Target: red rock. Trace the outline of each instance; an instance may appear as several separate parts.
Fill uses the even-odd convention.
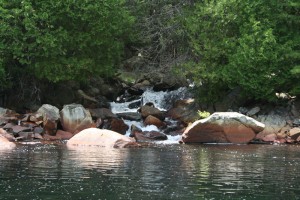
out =
[[[276,134],[274,132],[273,134],[269,134],[262,138],[261,140],[265,142],[273,142],[278,139]]]
[[[196,143],[194,142],[203,143],[247,143],[251,141],[255,137],[256,133],[262,131],[265,125],[251,118],[241,114],[233,112],[221,112],[219,113],[215,113],[207,118],[195,122],[186,129],[182,136],[182,141],[185,143]]]
[[[56,136],[58,137],[62,140],[68,140],[73,137],[73,134],[69,132],[61,130],[59,130],[56,132]]]
[[[140,110],[142,117],[145,118],[149,116],[150,115],[151,115],[161,120],[164,120],[165,118],[164,113],[158,109],[152,106],[146,105],[145,105],[141,107]]]
[[[127,124],[126,125],[122,119],[113,118],[115,119],[112,119],[110,124],[111,128],[112,131],[117,132],[123,135],[125,135],[127,130],[129,129],[129,126]]]
[[[151,115],[149,115],[149,117],[148,115],[144,121],[144,124],[147,125],[154,125],[159,128],[167,127],[166,126],[166,124],[164,122],[157,118]]]
[[[286,143],[293,144],[291,143],[295,143],[295,140],[290,138],[287,138],[286,141]]]
[[[60,130],[57,131],[55,136],[53,136],[46,134],[44,135],[43,139],[48,140],[68,140],[74,136],[72,133],[66,131]]]
[[[282,138],[278,138],[277,141],[281,144],[288,142],[285,140],[287,139]]]

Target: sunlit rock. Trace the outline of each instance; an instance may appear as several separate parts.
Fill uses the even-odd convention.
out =
[[[154,125],[159,128],[167,127],[166,126],[166,124],[164,122],[157,118],[151,115],[150,115],[144,120],[144,124],[147,125]]]
[[[15,147],[16,145],[12,142],[11,142],[6,138],[4,136],[0,135],[0,149],[10,149]]]
[[[164,120],[165,118],[164,113],[157,108],[156,108],[153,106],[147,105],[143,105],[145,106],[141,106],[140,111],[143,118],[145,118],[149,116],[150,115],[151,115],[161,120]]]
[[[68,104],[70,105],[65,105],[61,111],[60,112],[60,119],[63,130],[75,134],[84,129],[88,128],[95,127],[95,124],[93,123],[91,115],[89,111],[85,109],[82,105],[78,104]]]
[[[74,147],[114,147],[116,148],[121,147],[125,147],[138,146],[134,139],[120,134],[116,132],[104,129],[93,128],[89,128],[80,132],[73,137],[67,142],[67,146],[71,148]]]
[[[300,128],[298,127],[294,127],[296,128],[292,128],[289,132],[289,136],[293,139],[296,140],[300,135]]]
[[[236,112],[219,112],[213,114],[207,118],[195,122],[186,129],[182,136],[182,141],[185,143],[246,143],[250,142],[254,138],[256,134],[264,129],[265,125],[251,118]]]
[[[15,141],[15,139],[14,135],[9,133],[5,130],[2,128],[0,128],[0,138],[2,136],[3,137],[10,141]]]

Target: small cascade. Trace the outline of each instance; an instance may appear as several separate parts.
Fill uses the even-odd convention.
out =
[[[178,89],[173,91],[160,91],[156,92],[151,89],[146,90],[143,94],[141,100],[143,105],[149,102],[152,102],[156,108],[160,109],[161,110],[166,110],[170,109],[175,100],[184,99],[191,97],[191,95],[186,87],[182,87]]]
[[[166,111],[172,107],[173,103],[177,100],[182,99],[191,98],[192,96],[186,87],[182,87],[178,89],[173,91],[160,91],[156,92],[151,89],[147,89],[141,96],[140,99],[135,100],[128,102],[119,103],[115,102],[110,102],[112,112],[116,114],[119,113],[138,112],[138,108],[143,105],[150,102],[154,104],[154,108],[155,107],[162,111]],[[137,121],[124,120],[124,121],[130,128],[132,125],[139,127],[143,131],[160,131],[157,127],[153,125],[145,126],[142,121]],[[159,144],[163,144],[178,143],[179,139],[180,139],[180,135],[175,136],[167,135],[168,140],[156,142]],[[139,104],[140,106],[132,108],[130,105],[135,105]],[[130,129],[126,132],[126,136],[130,135]],[[167,121],[170,123],[175,123],[170,120]]]
[[[130,108],[130,105],[135,104],[140,102],[140,106],[145,104],[149,102],[153,103],[155,107],[163,111],[170,109],[172,105],[176,100],[189,98],[193,96],[189,93],[188,88],[184,87],[182,87],[178,89],[173,91],[159,91],[157,92],[152,89],[147,89],[138,100],[134,100],[129,102],[120,103],[116,102],[112,102],[110,103],[112,112],[114,113],[133,112],[137,112],[137,108]]]

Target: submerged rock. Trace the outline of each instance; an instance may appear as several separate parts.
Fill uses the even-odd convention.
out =
[[[134,139],[120,134],[116,132],[104,129],[93,128],[89,128],[80,132],[73,137],[67,142],[67,146],[72,148],[73,147],[116,147],[114,148],[124,147],[139,146],[135,141]]]
[[[134,125],[132,125],[131,128],[131,132],[130,136],[135,138],[137,142],[147,142],[159,140],[167,140],[167,135],[164,134],[157,131],[143,131],[139,128]]]
[[[182,136],[182,141],[185,143],[248,143],[255,138],[256,133],[260,132],[264,129],[265,125],[251,118],[236,112],[219,112],[213,114],[209,117],[195,122],[190,126],[186,129]]]

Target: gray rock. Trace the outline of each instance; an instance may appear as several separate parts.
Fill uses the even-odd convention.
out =
[[[258,107],[255,107],[250,110],[245,114],[248,116],[252,116],[256,114],[260,111],[260,107],[256,106]]]
[[[56,107],[49,104],[44,104],[43,106],[38,109],[37,113],[43,116],[43,125],[45,132],[46,133],[50,135],[55,135],[55,134],[57,130],[57,124],[60,118],[59,111],[60,110]]]
[[[264,124],[265,124],[265,129],[257,135],[257,139],[261,139],[270,134],[278,133],[287,125],[287,121],[286,121],[285,117],[284,117],[280,115],[272,114],[274,115],[259,115],[257,118],[257,120]]]
[[[84,129],[93,127],[94,126],[90,112],[83,107],[82,105],[78,104],[70,104],[64,106],[60,113],[61,118],[60,119],[62,126],[64,130],[69,132],[75,134]]]

